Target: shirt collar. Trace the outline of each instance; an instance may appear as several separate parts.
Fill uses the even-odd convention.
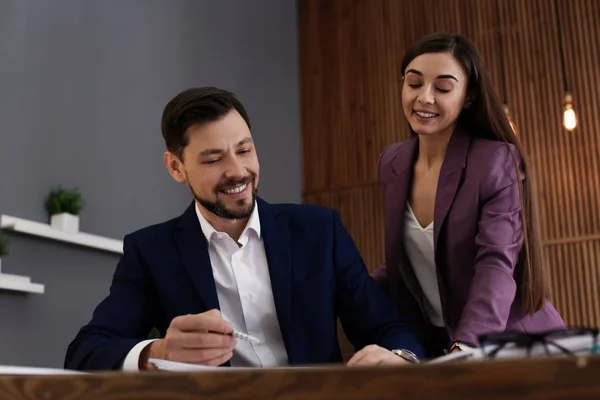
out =
[[[260,220],[258,212],[258,206],[257,202],[255,202],[253,211],[249,219],[247,224],[240,237],[239,242],[243,245],[247,244],[249,231],[253,230],[257,235],[260,239],[261,233],[261,229]],[[195,209],[202,231],[209,244],[213,235],[217,235],[221,232],[217,232],[214,228],[202,214],[199,209],[199,205],[196,203]]]

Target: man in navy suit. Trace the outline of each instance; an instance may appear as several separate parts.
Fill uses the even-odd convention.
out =
[[[109,295],[98,305],[90,322],[81,329],[67,349],[65,368],[81,370],[135,370],[152,368],[149,357],[211,366],[277,366],[342,362],[337,335],[337,317],[341,322],[346,334],[358,351],[348,365],[399,364],[418,361],[424,352],[409,323],[398,316],[395,307],[370,276],[352,240],[335,211],[317,206],[288,204],[272,205],[257,197],[259,178],[259,164],[250,129],[249,119],[243,106],[232,93],[212,87],[188,89],[171,100],[163,111],[162,130],[167,149],[163,161],[174,180],[188,186],[195,200],[180,217],[142,229],[124,237],[124,253],[115,271]],[[159,329],[161,340],[145,340],[153,327]],[[254,341],[236,336],[237,332],[254,337]]]

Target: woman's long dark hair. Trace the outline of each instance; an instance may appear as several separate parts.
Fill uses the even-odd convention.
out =
[[[468,77],[467,95],[471,102],[470,107],[462,111],[457,122],[465,127],[472,136],[513,144],[521,155],[525,180],[518,179],[521,205],[521,222],[524,239],[515,271],[518,294],[521,298],[525,312],[532,314],[542,309],[550,293],[543,257],[534,175],[522,145],[513,131],[505,114],[499,97],[483,64],[482,58],[474,44],[466,38],[457,34],[436,33],[424,37],[409,47],[402,62],[401,69],[403,77],[409,63],[420,55],[428,53],[450,53],[461,64]],[[519,171],[515,155],[511,152],[516,170]]]

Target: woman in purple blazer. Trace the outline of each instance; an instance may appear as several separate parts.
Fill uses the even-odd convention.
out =
[[[411,316],[431,357],[442,355],[446,351],[460,350],[462,346],[477,346],[479,335],[507,331],[533,332],[565,327],[563,320],[548,300],[549,292],[540,239],[539,223],[532,171],[522,147],[511,127],[477,50],[469,40],[459,35],[435,34],[422,39],[408,49],[402,63],[402,107],[413,134],[411,139],[388,146],[380,155],[378,172],[385,203],[386,263],[373,274],[404,314]]]

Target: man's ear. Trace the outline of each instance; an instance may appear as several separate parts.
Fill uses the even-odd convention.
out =
[[[183,163],[181,159],[176,155],[168,151],[165,151],[163,158],[164,163],[169,173],[172,177],[177,183],[185,183],[185,176]]]

